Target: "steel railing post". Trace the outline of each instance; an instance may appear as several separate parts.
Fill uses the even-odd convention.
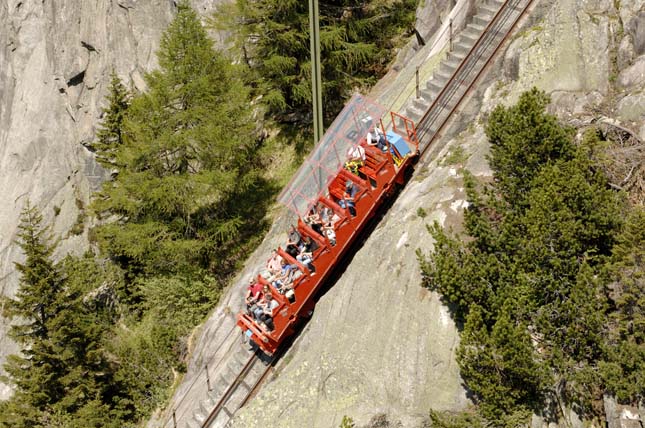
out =
[[[420,98],[419,87],[419,68],[417,65],[416,70],[416,97],[417,99]]]

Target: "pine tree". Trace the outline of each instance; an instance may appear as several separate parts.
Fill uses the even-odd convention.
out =
[[[490,164],[497,182],[496,188],[510,201],[517,201],[516,206],[523,199],[531,185],[531,181],[540,168],[551,161],[571,159],[573,155],[572,130],[559,125],[555,116],[544,113],[550,99],[543,91],[534,88],[522,94],[516,105],[508,108],[500,105],[490,115],[485,131],[491,145]]]
[[[612,316],[606,348],[607,357],[601,366],[601,371],[609,393],[614,394],[621,403],[637,404],[645,399],[645,327],[645,208],[636,206],[630,215],[614,249],[609,270],[612,292],[611,296],[616,309]]]
[[[616,355],[618,348],[605,345],[610,306],[604,292],[603,268],[614,247],[625,207],[621,196],[609,188],[607,179],[597,165],[599,142],[596,134],[588,134],[578,146],[573,144],[571,129],[558,124],[554,117],[544,112],[549,97],[535,89],[522,95],[516,106],[495,108],[485,129],[492,145],[490,159],[495,179],[493,183],[478,186],[470,176],[466,176],[467,195],[471,204],[465,215],[466,238],[461,243],[436,226],[431,231],[436,243],[430,260],[420,259],[426,285],[438,291],[456,310],[457,317],[466,319],[459,359],[464,379],[481,401],[481,410],[488,419],[503,426],[513,419],[514,408],[520,410],[519,417],[541,396],[546,380],[554,378],[551,393],[570,403],[575,402],[582,411],[595,412],[594,402],[602,398],[604,377],[610,390],[620,391],[621,397],[641,397],[630,385],[643,377],[640,359],[641,351],[632,352],[629,365],[621,366]],[[627,292],[625,309],[638,305],[631,292]],[[616,331],[629,324],[613,320]],[[623,356],[635,347],[625,343]],[[620,382],[620,374],[630,378],[630,382]],[[622,253],[631,254],[631,242]],[[623,301],[617,297],[613,304],[621,306]]]
[[[109,324],[103,313],[111,308],[102,309],[93,304],[88,294],[105,276],[91,278],[92,258],[81,261],[67,257],[63,263],[57,264],[51,260],[55,247],[42,224],[42,215],[28,201],[22,213],[17,242],[25,254],[25,262],[15,264],[20,274],[20,287],[15,299],[6,299],[4,315],[13,319],[15,323],[10,330],[11,337],[22,347],[21,354],[9,356],[5,365],[10,380],[15,386],[15,394],[6,404],[6,410],[0,416],[0,426],[41,426],[49,424],[56,419],[66,420],[93,400],[104,400],[107,410],[119,402],[117,398],[122,395],[111,377],[112,368],[105,357],[102,348],[103,331]]]
[[[324,111],[327,121],[334,117],[354,90],[371,86],[386,72],[386,68],[402,38],[410,35],[415,16],[416,0],[348,0],[340,1],[320,1],[320,40]],[[291,0],[237,0],[237,17],[227,27],[237,38],[249,66],[258,75],[254,80],[260,87],[260,92],[273,113],[280,116],[282,121],[308,125],[311,121],[311,83],[308,2]],[[231,11],[227,8],[216,21],[220,24],[231,16]]]
[[[114,70],[111,72],[111,80],[109,88],[109,93],[107,97],[108,106],[102,110],[102,115],[100,127],[97,132],[97,139],[91,146],[93,150],[97,153],[97,160],[104,166],[112,169],[115,165],[115,152],[117,147],[123,143],[123,124],[125,115],[129,106],[130,96],[128,91]]]

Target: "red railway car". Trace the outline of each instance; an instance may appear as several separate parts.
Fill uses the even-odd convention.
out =
[[[294,222],[301,237],[309,237],[318,246],[313,252],[313,269],[297,260],[282,248],[278,248],[278,253],[288,264],[297,266],[288,294],[280,294],[266,273],[258,275],[258,282],[268,285],[278,305],[273,311],[273,330],[269,330],[263,324],[258,322],[250,311],[242,311],[237,316],[237,324],[248,337],[266,354],[273,355],[287,337],[293,334],[299,321],[310,316],[314,306],[314,297],[359,234],[384,202],[393,195],[397,184],[402,186],[418,157],[418,142],[413,121],[392,112],[387,118],[383,108],[360,95],[354,95],[282,193],[279,200],[290,208],[294,215]],[[312,208],[320,209],[327,208],[327,212],[335,214],[333,228],[335,241],[315,230],[303,220]],[[375,125],[384,129],[384,120],[391,119],[391,129],[386,132],[386,148],[382,150],[374,146],[367,145],[366,134]],[[364,148],[365,159],[357,174],[345,169],[348,154],[357,144]],[[349,181],[355,188],[354,201],[355,213],[343,202],[345,189]]]

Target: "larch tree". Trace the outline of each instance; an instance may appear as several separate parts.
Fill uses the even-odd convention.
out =
[[[95,205],[96,210],[118,216],[119,221],[99,228],[97,235],[112,257],[126,265],[148,272],[171,272],[199,267],[217,269],[234,254],[251,222],[258,220],[261,209],[253,206],[253,190],[258,181],[259,173],[255,163],[257,148],[249,93],[242,80],[242,71],[227,58],[215,50],[196,14],[186,2],[179,2],[177,15],[162,36],[158,56],[160,69],[146,75],[148,91],[133,98],[123,124],[123,142],[115,153],[116,164],[124,166],[114,180],[105,184],[101,196]]]

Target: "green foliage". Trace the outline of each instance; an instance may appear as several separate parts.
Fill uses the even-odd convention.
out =
[[[236,41],[235,46],[242,51],[246,62],[254,74],[249,78],[257,87],[271,113],[278,115],[281,121],[309,125],[311,121],[311,74],[308,5],[307,1],[261,0],[257,1],[237,0],[234,13],[230,7],[223,8],[213,20],[213,25],[230,30]],[[332,120],[354,90],[371,86],[384,74],[403,35],[410,35],[414,20],[417,0],[352,0],[340,2],[320,1],[320,41],[324,112],[327,121]]]
[[[611,330],[606,348],[607,357],[601,366],[601,373],[609,392],[613,394],[622,402],[636,404],[645,398],[645,392],[643,388],[645,384],[645,210],[642,206],[634,209],[628,218],[624,229],[618,238],[607,273],[610,280],[612,302],[616,309],[610,321]]]
[[[98,241],[111,257],[134,274],[170,273],[205,268],[227,275],[248,237],[255,235],[262,221],[267,185],[261,180],[249,94],[240,77],[244,71],[215,51],[195,12],[184,1],[178,5],[178,14],[163,35],[158,54],[160,69],[145,76],[149,91],[133,98],[122,124],[122,142],[113,152],[116,165],[122,166],[114,180],[105,184],[101,196],[93,206],[99,213],[118,216],[119,221],[102,226],[96,232]]]
[[[126,112],[129,106],[130,96],[127,90],[114,70],[112,70],[109,91],[107,98],[108,106],[102,110],[102,118],[100,127],[97,132],[97,140],[90,147],[96,152],[98,161],[107,168],[112,168],[116,162],[114,154],[117,147],[123,143],[123,125]]]
[[[521,95],[517,105],[507,108],[500,105],[490,115],[485,131],[491,145],[490,165],[493,170],[499,192],[509,201],[523,198],[530,186],[532,179],[542,166],[554,160],[567,160],[573,156],[572,129],[558,125],[556,117],[543,113],[550,100],[545,93],[533,88],[532,90]]]
[[[136,410],[137,419],[149,413],[162,401],[168,398],[168,388],[178,373],[185,370],[182,363],[187,353],[187,338],[194,326],[201,322],[218,297],[220,289],[213,278],[205,276],[203,280],[196,281],[188,278],[172,277],[164,278],[160,277],[142,280],[139,286],[143,301],[142,305],[144,314],[141,320],[134,320],[117,328],[115,336],[107,345],[109,353],[118,365],[119,369],[115,376],[131,395],[130,399]]]
[[[611,190],[597,163],[601,146],[596,134],[588,134],[579,146],[573,144],[571,130],[559,125],[553,116],[543,113],[549,98],[535,89],[522,95],[516,106],[496,108],[485,130],[492,144],[490,161],[495,177],[494,183],[480,187],[470,174],[465,173],[465,185],[470,205],[465,215],[466,240],[450,236],[436,224],[428,228],[436,243],[431,259],[419,256],[425,285],[441,293],[458,319],[465,321],[458,357],[463,377],[479,401],[482,415],[505,426],[540,403],[549,386],[569,403],[575,402],[583,412],[594,412],[593,402],[602,398],[602,366],[607,378],[616,379],[622,371],[614,364],[607,365],[607,355],[617,349],[606,347],[607,320],[612,306],[605,293],[604,268],[614,249],[617,233],[621,230],[624,207],[622,197]],[[631,374],[641,376],[636,364],[626,370]],[[638,243],[636,238],[628,247],[627,253]]]
[[[439,412],[431,410],[429,414],[432,428],[483,428],[487,426],[486,420],[474,409],[470,409],[457,414],[453,414],[446,412]]]
[[[344,415],[340,425],[339,424],[339,428],[354,428],[355,426],[355,424],[352,418],[348,416]]]
[[[106,415],[119,407],[122,394],[112,376],[113,370],[102,349],[103,332],[115,316],[114,305],[107,304],[101,296],[110,295],[110,285],[98,285],[110,274],[95,264],[91,257],[81,259],[67,258],[59,264],[54,264],[50,259],[55,246],[50,244],[39,213],[28,203],[22,213],[18,243],[24,252],[26,261],[15,265],[21,274],[20,287],[16,299],[7,299],[5,316],[21,319],[11,330],[11,335],[22,347],[21,354],[9,356],[5,367],[10,382],[15,385],[15,395],[3,405],[7,408],[0,416],[0,426],[73,426],[71,420],[95,399],[109,404],[103,405]]]

